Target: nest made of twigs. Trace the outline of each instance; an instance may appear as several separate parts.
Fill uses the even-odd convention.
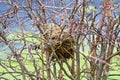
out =
[[[49,41],[45,43],[45,51],[46,51],[51,55],[53,52],[53,48],[54,50],[54,51],[56,55],[56,56],[53,54],[52,59],[55,59],[57,55],[57,57],[61,60],[66,59],[73,58],[74,54],[74,40],[72,36],[71,36],[67,30],[66,30],[61,31],[63,30],[59,27],[52,27],[52,29],[49,29],[47,33],[49,40]]]

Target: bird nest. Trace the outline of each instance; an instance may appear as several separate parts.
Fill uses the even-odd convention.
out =
[[[48,40],[45,44],[45,51],[47,51],[48,52],[51,57],[52,55],[52,59],[56,59],[54,58],[58,57],[58,59],[63,60],[71,58],[73,58],[74,54],[74,40],[72,36],[71,36],[67,30],[63,30],[59,27],[55,27],[51,26],[53,28],[48,28],[48,31],[46,33]],[[54,55],[53,53],[54,51]]]

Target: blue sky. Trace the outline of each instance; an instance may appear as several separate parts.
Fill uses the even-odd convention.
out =
[[[9,8],[9,6],[2,4],[0,4],[0,16],[1,14],[5,9]],[[93,5],[97,6],[104,0],[92,0],[92,3],[89,5]],[[120,0],[114,0],[115,3],[120,3]],[[66,3],[68,3],[72,1],[73,0],[65,0]],[[55,0],[57,5],[60,3],[56,0]],[[47,4],[52,6],[52,4],[51,3]],[[44,0],[47,2],[49,0]],[[3,1],[5,0],[1,0]],[[23,0],[19,0],[21,1]]]
[[[94,1],[88,5],[90,5],[94,6],[94,5],[99,7],[99,3],[100,5],[103,0],[92,0],[90,1]],[[0,4],[0,16],[2,16],[3,11],[7,9],[8,7],[9,9],[9,6],[2,4]],[[56,5],[59,5],[59,0],[53,0],[56,1]],[[68,3],[69,3],[73,0],[65,0],[67,4]],[[115,3],[120,3],[120,0],[114,0]],[[54,5],[50,3],[47,5],[52,5],[50,6]],[[45,3],[49,3],[47,1],[49,0],[45,0],[47,2]],[[100,9],[97,9],[97,11],[100,11]],[[1,0],[4,1],[6,0]],[[21,1],[23,0],[18,0]],[[118,11],[120,10],[115,10]],[[20,2],[20,4],[21,4],[21,3]],[[70,7],[70,6],[69,5],[69,7]],[[22,16],[22,15],[21,14],[21,16]],[[15,29],[15,28],[14,27],[14,29]]]

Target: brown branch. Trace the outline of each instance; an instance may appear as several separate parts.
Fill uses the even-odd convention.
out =
[[[106,61],[109,60],[114,57],[118,55],[120,55],[120,51],[117,51],[119,52],[114,53],[107,57]]]

